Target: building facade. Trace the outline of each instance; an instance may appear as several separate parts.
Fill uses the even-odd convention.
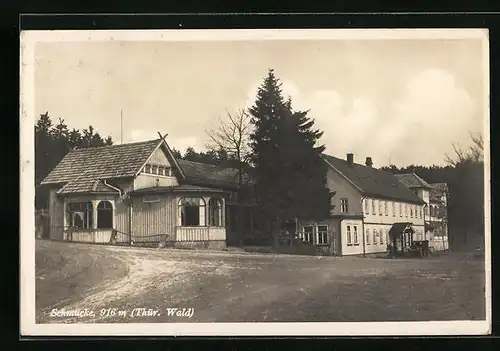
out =
[[[414,241],[426,241],[426,216],[432,188],[430,185],[416,189],[409,187],[392,173],[374,168],[372,159],[368,157],[364,165],[354,163],[354,154],[347,154],[346,160],[327,155],[322,156],[329,167],[327,175],[327,185],[334,194],[332,198],[333,209],[329,218],[319,222],[315,222],[304,220],[300,222],[300,230],[299,237],[303,240],[320,247],[320,251],[329,252],[340,256],[382,253],[387,251],[389,243],[404,248]],[[398,240],[394,241],[394,230],[402,233],[395,233]],[[427,214],[427,222],[431,218]],[[404,234],[411,231],[409,236]]]
[[[74,150],[68,153],[42,182],[42,186],[47,187],[49,192],[49,230],[51,239],[80,242],[136,244],[162,243],[176,247],[223,248],[227,245],[227,225],[233,220],[228,214],[239,190],[237,170],[176,159],[164,138],[150,141]],[[253,209],[250,203],[245,209]]]

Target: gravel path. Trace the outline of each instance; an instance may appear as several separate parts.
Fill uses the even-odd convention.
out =
[[[37,241],[36,255],[37,293],[37,323],[188,322],[213,322],[356,321],[479,320],[485,318],[484,294],[484,262],[469,256],[452,254],[423,259],[395,259],[319,257],[162,249],[133,248]],[[82,316],[74,317],[61,314],[61,311],[80,311]]]

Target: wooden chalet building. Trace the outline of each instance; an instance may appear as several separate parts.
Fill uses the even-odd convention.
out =
[[[243,203],[246,217],[251,218],[254,207],[251,201],[238,200],[238,171],[230,168],[224,168],[174,158],[169,146],[163,138],[149,141],[74,150],[69,152],[41,183],[50,192],[48,205],[50,238],[56,240],[102,243],[143,244],[163,243],[167,246],[180,247],[225,248],[235,230],[235,206]],[[254,219],[246,220],[248,230],[253,227]],[[250,183],[246,188],[252,189]]]

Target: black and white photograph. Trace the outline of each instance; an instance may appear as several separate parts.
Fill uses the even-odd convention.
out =
[[[488,31],[484,29],[306,29],[298,30],[225,30],[21,31],[20,85],[21,255],[21,333],[25,335],[449,335],[486,335],[491,330],[491,313],[489,64]]]

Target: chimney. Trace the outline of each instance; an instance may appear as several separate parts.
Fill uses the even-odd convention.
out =
[[[368,167],[372,167],[373,164],[372,159],[371,157],[366,157],[366,160],[365,165]]]
[[[347,162],[349,165],[353,165],[354,155],[353,153],[347,153]]]

